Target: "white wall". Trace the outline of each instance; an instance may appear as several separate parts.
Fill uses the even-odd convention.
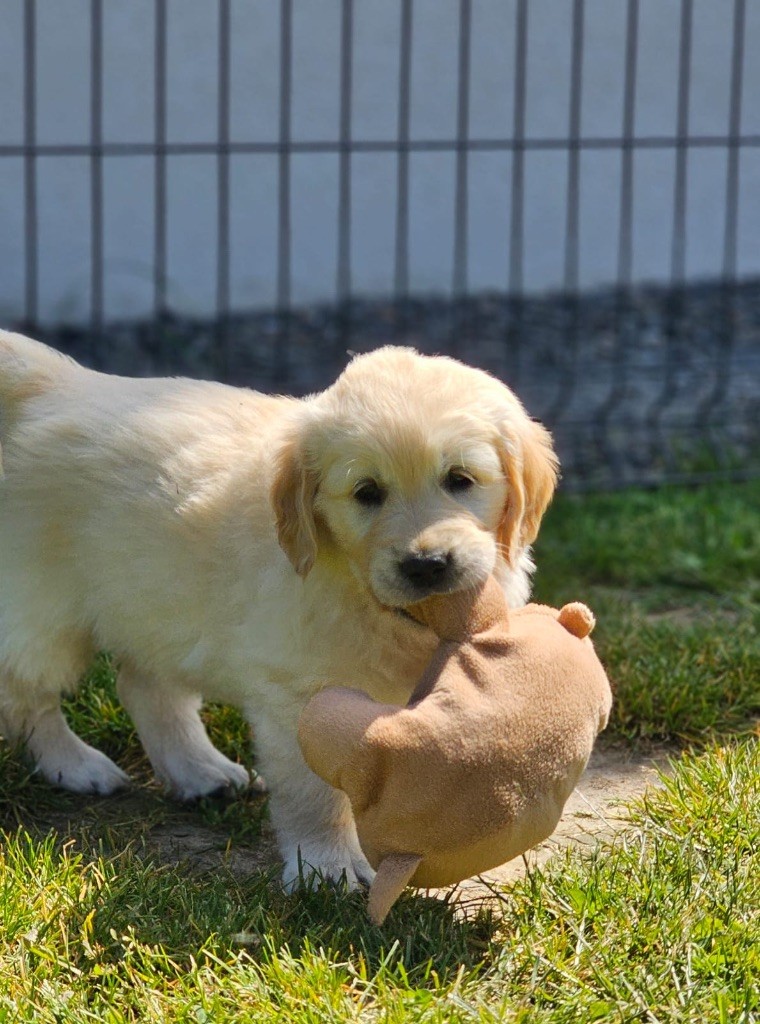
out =
[[[90,304],[90,162],[86,156],[42,157],[37,160],[40,312],[48,320],[87,318]],[[138,317],[152,310],[153,160],[147,157],[108,156],[104,159],[106,315]],[[197,314],[213,313],[215,298],[217,169],[213,154],[168,158],[168,295],[172,307]],[[36,0],[39,144],[89,142],[89,0]],[[154,133],[154,5],[152,0],[104,0],[104,141],[151,143]],[[218,4],[213,0],[168,0],[168,141],[213,143],[217,136]],[[231,294],[235,308],[274,304],[276,292],[277,156],[235,154],[231,159]],[[280,5],[274,0],[232,0],[232,140],[277,141]],[[336,140],[339,130],[340,0],[294,0],[292,133],[296,140]],[[335,294],[338,159],[335,155],[292,156],[292,301],[330,300]],[[398,0],[355,0],[352,132],[356,138],[388,140],[396,135],[400,15]],[[411,135],[415,139],[454,138],[456,124],[458,1],[414,0]],[[352,157],[352,286],[358,294],[384,294],[392,288],[396,191],[396,156],[382,152]],[[410,271],[413,290],[445,292],[451,285],[454,218],[454,154],[420,153],[411,155]],[[515,0],[473,0],[470,134],[483,139],[512,134]],[[568,0],[530,0],[526,123],[528,137],[567,135],[572,3]],[[568,155],[559,151],[526,154],[524,283],[532,291],[562,286]],[[511,155],[488,151],[469,157],[469,288],[503,288],[508,280]],[[626,0],[586,0],[582,134],[613,137],[621,133]],[[671,135],[676,129],[679,0],[640,0],[636,135]],[[689,129],[696,135],[727,132],[733,4],[726,0],[695,0]],[[613,281],[616,275],[621,158],[615,150],[582,153],[580,191],[580,282],[585,287]],[[635,155],[633,271],[636,279],[667,279],[670,271],[674,151],[643,149]],[[720,274],[723,256],[726,150],[700,148],[689,151],[686,268],[690,278]],[[23,316],[24,276],[23,159],[0,155],[0,318]],[[23,142],[23,0],[0,0],[0,146]],[[760,149],[747,147],[740,154],[739,268],[742,274],[760,273]],[[760,0],[748,0],[742,132],[760,134]]]

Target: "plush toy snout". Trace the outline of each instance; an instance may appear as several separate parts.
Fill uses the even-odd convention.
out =
[[[314,772],[335,788],[343,790],[351,799],[355,814],[363,809],[370,800],[374,783],[371,732],[373,725],[394,715],[400,708],[378,702],[361,691],[335,687],[324,689],[312,698],[300,717],[298,732],[299,743],[306,762]]]

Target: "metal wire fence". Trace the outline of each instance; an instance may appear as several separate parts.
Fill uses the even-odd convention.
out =
[[[724,132],[695,134],[690,128],[694,0],[679,0],[676,114],[672,134],[636,133],[640,0],[625,0],[625,41],[619,133],[596,137],[582,132],[585,43],[590,15],[587,0],[572,0],[569,89],[565,96],[566,133],[538,136],[526,130],[530,12],[528,0],[515,0],[512,53],[512,131],[503,137],[479,137],[470,130],[473,0],[458,0],[455,134],[421,139],[410,131],[415,0],[398,0],[398,64],[395,135],[387,138],[361,138],[354,119],[354,0],[340,0],[339,113],[336,134],[322,139],[301,139],[293,132],[293,0],[279,0],[278,123],[276,139],[242,141],[231,134],[231,0],[218,0],[216,138],[205,141],[172,141],[167,131],[167,0],[154,0],[153,52],[144,58],[153,80],[153,132],[145,141],[116,142],[105,139],[103,126],[104,2],[89,0],[89,138],[82,142],[42,142],[37,135],[37,0],[23,3],[23,139],[0,145],[0,157],[23,161],[24,295],[19,327],[99,367],[132,373],[185,372],[266,388],[306,392],[326,384],[346,361],[347,355],[389,341],[408,341],[425,351],[444,351],[490,370],[513,385],[531,410],[555,431],[569,487],[754,475],[760,471],[760,284],[739,274],[740,162],[742,152],[760,148],[760,134],[742,131],[748,0],[724,4],[731,26],[729,91]],[[39,161],[64,157],[84,157],[89,163],[90,300],[87,324],[52,325],[40,315]],[[109,319],[104,300],[104,159],[152,160],[154,214],[152,232],[152,313],[136,322]],[[209,317],[178,315],[169,302],[167,224],[171,158],[205,154],[216,161],[216,188],[200,200],[215,207],[215,310]],[[276,294],[273,308],[245,313],[231,299],[231,159],[240,154],[267,154],[276,161]],[[338,159],[334,301],[302,309],[293,298],[292,161],[297,154],[331,154]],[[454,159],[451,272],[447,295],[429,296],[415,291],[410,270],[410,161],[419,153],[449,153]],[[352,254],[357,228],[352,204],[358,154],[385,153],[396,159],[392,294],[377,300],[356,295]],[[566,161],[561,289],[551,296],[536,296],[525,287],[526,158],[540,151],[560,153]],[[478,153],[507,153],[512,164],[504,198],[509,209],[508,266],[502,289],[483,292],[473,287],[470,271],[471,159]],[[620,182],[617,216],[609,229],[618,237],[613,287],[589,294],[581,287],[579,211],[583,153],[606,151],[619,156]],[[645,288],[633,277],[635,156],[647,150],[674,154],[668,280]],[[689,155],[699,149],[725,154],[722,255],[719,276],[707,285],[689,281],[686,260]]]

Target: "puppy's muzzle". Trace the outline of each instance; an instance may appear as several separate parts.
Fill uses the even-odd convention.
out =
[[[421,594],[431,593],[448,590],[454,582],[454,560],[451,552],[443,552],[437,551],[411,554],[404,557],[399,563],[398,567],[401,577],[410,584]]]

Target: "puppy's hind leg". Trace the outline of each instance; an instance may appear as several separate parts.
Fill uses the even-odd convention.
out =
[[[201,697],[184,689],[162,685],[145,676],[132,665],[124,664],[120,669],[117,686],[119,697],[132,718],[147,755],[159,780],[178,800],[189,801],[227,791],[246,788],[251,782],[247,768],[230,760],[214,747],[199,716]]]
[[[129,777],[105,755],[84,742],[71,730],[64,717],[57,697],[46,696],[37,706],[24,705],[8,695],[7,678],[2,680],[3,699],[0,709],[0,719],[6,739],[12,742],[24,742],[35,763],[36,768],[50,784],[75,792],[108,795],[128,785]]]

